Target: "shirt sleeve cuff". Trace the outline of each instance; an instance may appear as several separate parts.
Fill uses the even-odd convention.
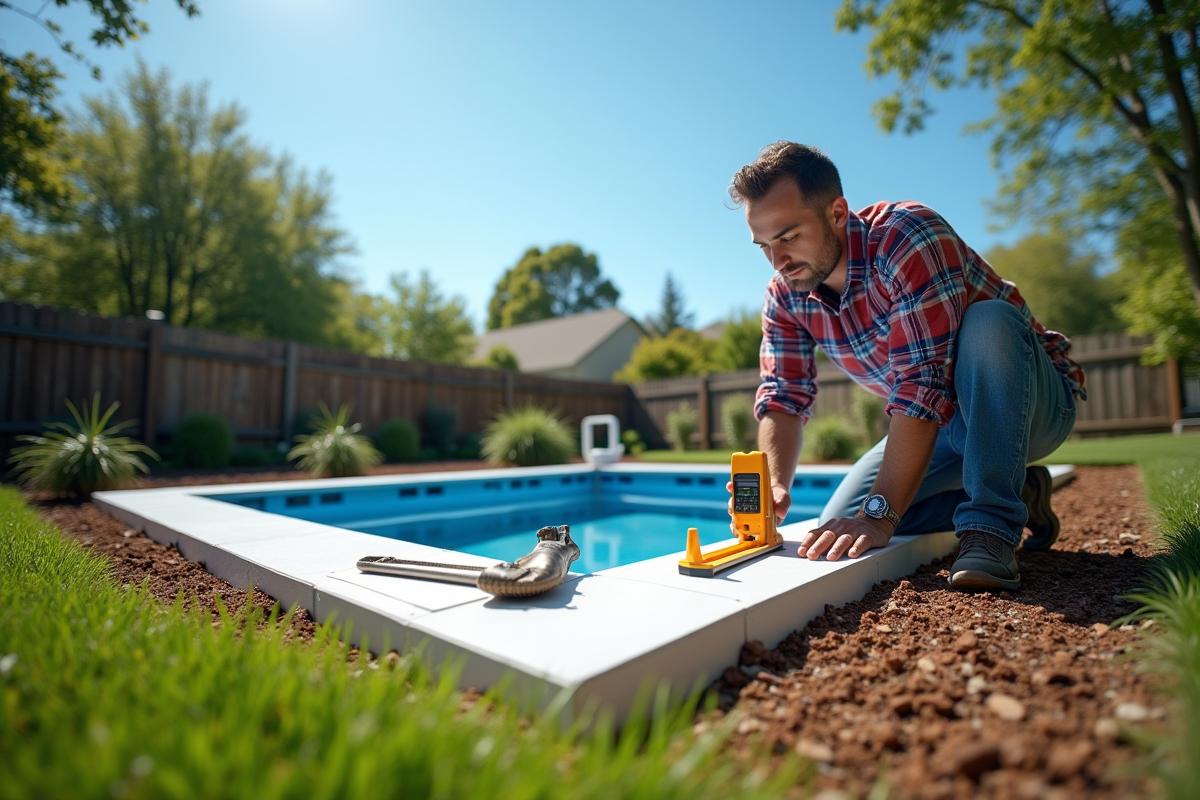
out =
[[[800,398],[780,391],[777,387],[764,383],[758,390],[755,402],[754,414],[756,419],[760,421],[768,412],[773,411],[781,412],[800,417],[805,423],[811,416],[812,396],[802,392]]]
[[[901,384],[895,388],[891,399],[886,408],[886,413],[889,417],[897,414],[936,422],[941,427],[946,427],[955,412],[954,405],[941,391],[927,387],[908,386]]]

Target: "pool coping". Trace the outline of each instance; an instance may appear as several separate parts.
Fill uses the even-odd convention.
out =
[[[495,560],[362,533],[209,499],[216,495],[252,492],[323,490],[363,486],[549,476],[580,472],[729,474],[726,465],[619,463],[594,467],[587,465],[432,473],[99,492],[92,499],[105,512],[160,543],[176,546],[186,559],[203,563],[208,571],[238,588],[253,585],[285,605],[305,608],[316,621],[347,625],[346,640],[377,652],[390,648],[418,652],[435,667],[452,658],[460,669],[459,685],[483,689],[507,680],[507,693],[522,703],[543,707],[562,692],[570,693],[564,708],[571,714],[598,703],[622,718],[632,709],[639,692],[663,682],[680,694],[711,680],[737,661],[743,643],[756,640],[771,648],[824,611],[864,597],[878,581],[899,578],[952,551],[957,544],[952,531],[900,538],[853,561],[811,562],[797,557],[798,543],[816,519],[782,525],[783,549],[710,579],[680,576],[675,565],[682,552],[569,578],[551,593],[522,600],[501,600],[472,587],[359,573],[354,563],[365,554],[487,565]],[[800,466],[797,473],[845,473],[849,466]],[[1050,467],[1056,488],[1073,477],[1072,466]]]

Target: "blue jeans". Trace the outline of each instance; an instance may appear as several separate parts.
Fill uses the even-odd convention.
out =
[[[1005,301],[995,300],[974,303],[965,311],[957,337],[953,376],[956,394],[955,413],[947,426],[939,430],[929,468],[912,504],[895,532],[899,535],[926,533],[954,529],[959,535],[971,529],[996,534],[1014,546],[1020,543],[1028,512],[1020,497],[1027,463],[1049,456],[1068,436],[1075,422],[1075,402],[1064,376],[1056,370],[1021,311]],[[873,485],[883,459],[886,437],[857,461],[824,508],[819,521],[853,516]]]

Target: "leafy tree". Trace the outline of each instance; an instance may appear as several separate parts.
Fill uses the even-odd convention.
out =
[[[7,200],[27,212],[51,212],[63,209],[71,195],[62,160],[54,154],[60,142],[63,115],[56,109],[57,82],[62,76],[51,61],[32,52],[17,56],[0,49],[0,199]],[[98,48],[122,44],[149,31],[149,26],[135,14],[133,3],[128,0],[86,0],[97,23],[89,37]],[[44,3],[36,13],[19,8],[11,2],[2,1],[0,11],[19,16],[44,28],[65,54],[90,66],[94,77],[100,78],[100,71],[70,41],[63,39],[61,27],[43,14],[49,3]],[[189,17],[199,15],[198,4],[193,0],[176,0],[177,4]],[[62,8],[75,0],[54,0],[54,6]]]
[[[489,304],[488,329],[492,330],[554,317],[566,316],[592,310],[615,306],[620,293],[610,281],[601,277],[597,257],[572,244],[560,244],[544,252],[535,247],[527,250],[518,263],[504,273],[497,284]]]
[[[1163,199],[1194,302],[1200,303],[1200,145],[1196,109],[1200,88],[1200,5],[1188,0],[1146,0],[1142,3],[1107,0],[845,0],[837,16],[838,29],[874,31],[866,69],[875,76],[894,75],[900,79],[896,92],[876,105],[876,114],[885,129],[919,130],[933,109],[924,96],[926,86],[980,85],[996,91],[997,114],[979,127],[994,131],[993,154],[997,163],[1009,166],[1003,193],[1009,209],[1055,214],[1114,229],[1131,223],[1150,195]]]
[[[631,383],[654,379],[698,375],[709,370],[715,343],[706,339],[697,332],[683,328],[677,328],[665,336],[641,339],[631,354],[630,360],[614,377],[617,381]]]
[[[718,371],[730,371],[759,368],[759,352],[762,338],[761,315],[756,312],[740,311],[731,315],[723,327],[721,337],[717,342],[713,356],[713,368]]]
[[[694,321],[694,315],[686,311],[684,298],[682,292],[674,281],[672,275],[668,273],[665,281],[659,313],[648,317],[645,323],[648,329],[660,336],[665,336],[678,328],[691,328]]]
[[[1031,235],[1009,247],[997,246],[986,254],[986,259],[1002,277],[1015,283],[1038,321],[1048,328],[1071,336],[1118,331],[1124,327],[1116,316],[1114,306],[1118,298],[1119,287],[1116,274],[1100,278],[1096,273],[1097,256],[1089,254],[1077,254],[1069,236],[1061,231]]]
[[[243,334],[328,343],[339,299],[329,286],[338,280],[335,258],[347,250],[343,233],[331,224],[329,180],[323,175],[312,181],[286,159],[276,160],[249,142],[241,130],[244,116],[234,105],[210,110],[204,89],[188,86],[174,92],[166,71],[152,74],[142,65],[124,81],[124,100],[113,93],[86,101],[86,112],[72,119],[63,145],[77,156],[66,172],[76,191],[75,202],[52,224],[29,228],[20,238],[13,271],[1,288],[11,297],[101,313],[141,316],[150,309],[162,311],[167,322]]]
[[[455,364],[466,364],[473,351],[473,326],[466,313],[465,301],[459,297],[445,299],[433,282],[428,271],[422,271],[417,281],[410,281],[405,273],[393,275],[391,284],[396,296],[394,301],[382,300],[385,315],[383,328],[386,333],[386,353],[396,358]]]
[[[479,366],[502,370],[519,371],[519,362],[515,353],[508,347],[502,344],[492,347],[480,363]]]

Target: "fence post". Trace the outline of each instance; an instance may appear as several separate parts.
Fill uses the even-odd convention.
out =
[[[290,445],[291,434],[296,408],[296,392],[299,355],[299,344],[293,340],[285,343],[285,363],[283,375],[282,395],[282,405],[280,425],[280,439],[282,443]]]
[[[145,366],[143,375],[142,410],[142,440],[148,446],[156,445],[158,389],[160,383],[162,324],[157,322],[151,322],[148,327]]]
[[[709,450],[711,445],[711,417],[709,383],[709,375],[705,373],[699,377],[698,397],[699,431],[700,441],[699,445],[701,450]]]
[[[1167,375],[1168,415],[1172,424],[1183,417],[1181,373],[1180,364],[1176,358],[1172,357],[1167,359],[1166,364]]]

